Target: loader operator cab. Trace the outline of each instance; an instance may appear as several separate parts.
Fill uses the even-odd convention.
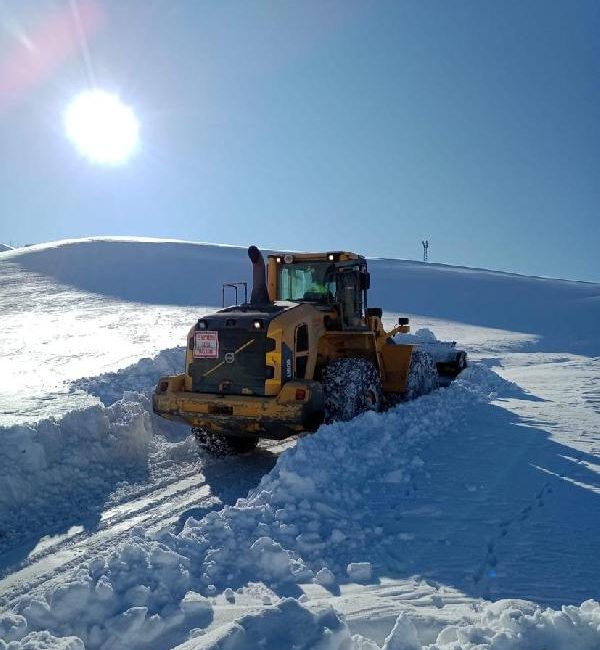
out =
[[[366,328],[364,316],[367,304],[367,291],[369,287],[369,276],[364,258],[350,253],[330,253],[316,255],[311,258],[310,254],[271,256],[269,273],[274,272],[277,279],[275,284],[276,288],[276,300],[311,303],[336,311],[336,329],[361,330]]]

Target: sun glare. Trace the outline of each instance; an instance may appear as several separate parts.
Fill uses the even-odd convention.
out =
[[[93,162],[114,165],[125,162],[137,149],[139,138],[139,124],[134,112],[115,95],[102,91],[86,91],[77,96],[67,108],[64,119],[66,131],[69,138],[83,155]]]

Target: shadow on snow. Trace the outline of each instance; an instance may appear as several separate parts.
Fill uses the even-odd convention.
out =
[[[376,477],[368,487],[372,520],[369,525],[395,531],[391,536],[373,544],[364,559],[372,562],[382,575],[401,577],[416,575],[458,588],[471,595],[494,599],[523,598],[551,605],[580,602],[600,595],[600,518],[596,514],[600,505],[600,475],[587,465],[600,465],[599,457],[577,451],[552,440],[548,432],[527,423],[498,405],[480,404],[475,407],[458,434],[439,437],[419,452],[428,474],[418,473],[410,485],[398,486],[383,483]],[[348,561],[353,555],[348,548]]]

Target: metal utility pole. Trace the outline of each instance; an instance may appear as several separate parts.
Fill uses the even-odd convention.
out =
[[[422,241],[423,249],[423,260],[424,262],[428,262],[428,254],[429,242],[428,240],[424,240]]]

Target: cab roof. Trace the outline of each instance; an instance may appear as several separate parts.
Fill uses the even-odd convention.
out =
[[[278,263],[292,263],[296,261],[349,261],[356,260],[361,261],[366,260],[364,256],[352,252],[342,251],[329,251],[325,252],[305,252],[295,253],[297,252],[278,253],[270,254],[267,258],[273,259]]]

